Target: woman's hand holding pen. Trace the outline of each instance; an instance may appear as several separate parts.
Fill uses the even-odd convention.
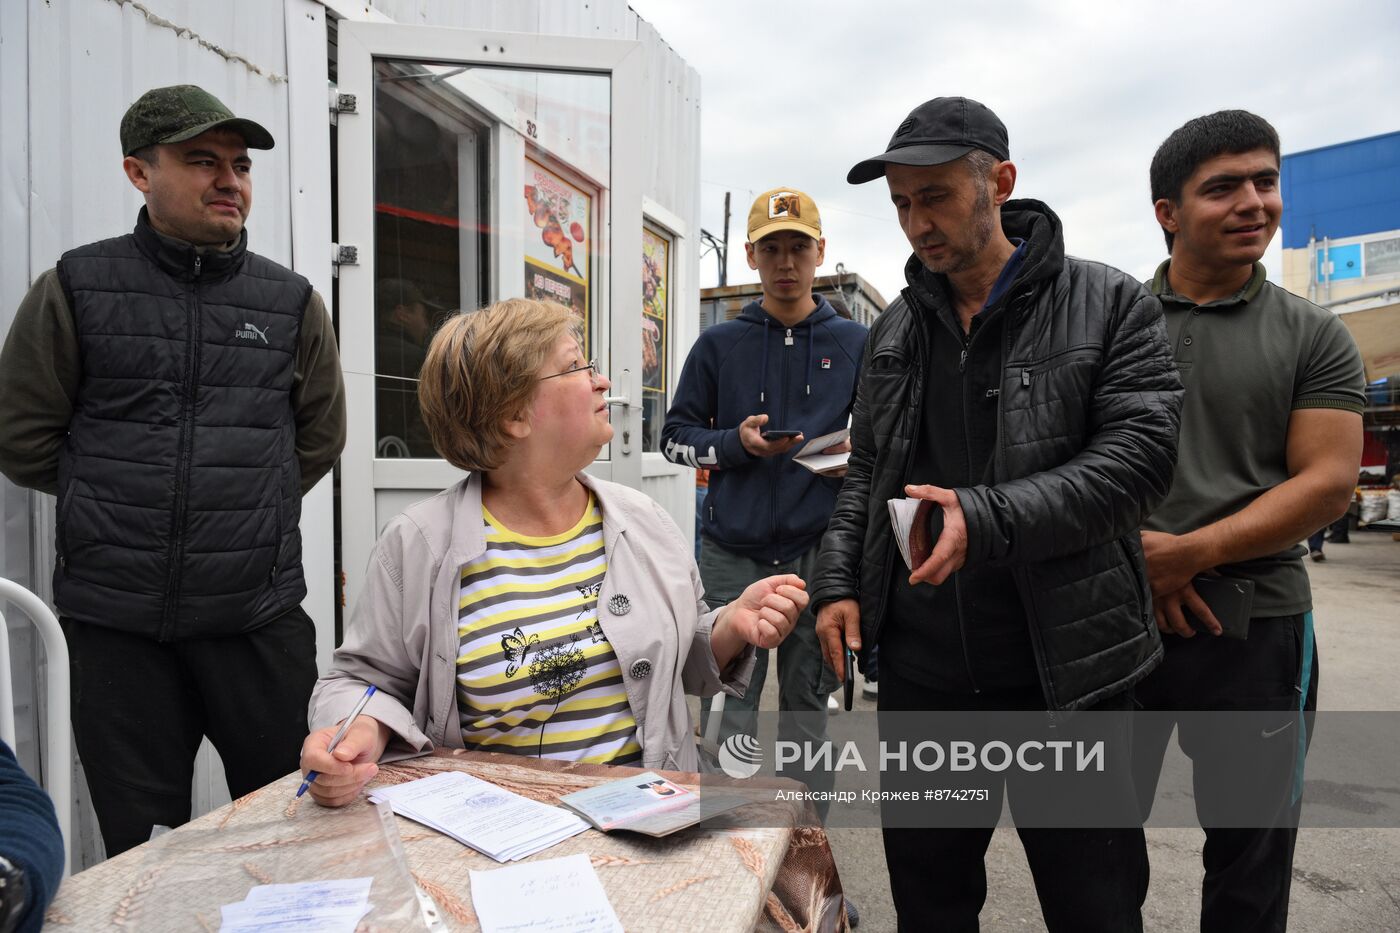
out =
[[[334,750],[328,752],[327,748],[340,725],[328,726],[313,732],[305,739],[301,754],[301,771],[304,776],[314,770],[319,774],[309,788],[310,795],[322,806],[340,807],[356,799],[362,789],[378,772],[377,762],[390,739],[390,729],[369,715],[361,715],[356,718]]]

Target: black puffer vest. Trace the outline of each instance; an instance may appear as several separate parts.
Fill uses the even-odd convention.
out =
[[[161,237],[151,228],[143,208],[133,234],[88,245],[64,254],[57,270],[74,317],[82,370],[73,418],[60,461],[54,601],[62,615],[164,641],[231,635],[255,628],[298,604],[305,595],[299,531],[300,483],[291,395],[300,325],[312,289],[305,278],[246,250],[247,232],[231,250],[203,252]]]

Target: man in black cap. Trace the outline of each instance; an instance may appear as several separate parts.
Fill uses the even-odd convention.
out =
[[[1062,737],[1094,717],[1070,718],[1065,711],[1130,709],[1132,687],[1162,659],[1136,528],[1170,485],[1181,396],[1157,301],[1141,285],[1115,268],[1065,257],[1059,218],[1041,202],[1010,199],[1016,179],[1004,124],[981,103],[955,96],[917,107],[899,127],[885,152],[855,165],[847,179],[856,185],[885,176],[902,227],[915,252],[905,267],[908,286],[876,322],[867,346],[853,419],[853,451],[811,589],[825,656],[844,675],[843,645],[857,651],[879,647],[882,741],[898,711],[1036,711]],[[1052,931],[1139,931],[1148,870],[1144,837],[1132,804],[1128,717],[1108,716],[1105,771],[1088,806],[1095,829],[1061,811],[1030,813],[1019,793],[1033,777],[1009,771],[1005,779],[1047,926]],[[886,807],[884,841],[900,929],[975,930],[987,890],[983,857],[1001,808],[1002,782],[990,781],[990,824],[936,829],[919,818],[896,829]],[[886,502],[906,496],[933,502],[943,521],[930,557],[908,576],[900,571]]]
[[[303,277],[248,250],[245,223],[252,201],[251,149],[272,149],[272,135],[252,120],[237,118],[207,91],[186,84],[147,91],[121,121],[122,169],[146,200],[133,233],[70,250],[34,283],[19,308],[0,357],[0,470],[15,483],[58,496],[54,596],[70,649],[75,737],[109,857],[149,839],[153,825],[175,826],[189,819],[193,760],[204,735],[220,752],[234,798],[297,768],[309,694],[316,678],[313,622],[299,606],[305,594],[298,526],[301,496],[334,465],[345,439],[344,391],[336,343],[323,302]]]

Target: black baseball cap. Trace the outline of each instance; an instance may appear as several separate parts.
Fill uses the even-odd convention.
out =
[[[885,175],[887,163],[921,166],[938,165],[958,159],[974,149],[984,151],[1003,161],[1010,159],[1007,130],[1001,120],[985,105],[965,97],[938,97],[917,106],[900,125],[889,142],[886,152],[859,162],[848,172],[847,179],[850,184],[863,184]]]

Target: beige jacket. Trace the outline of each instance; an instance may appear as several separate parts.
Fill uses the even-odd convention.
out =
[[[436,747],[463,748],[456,695],[457,615],[461,567],[486,551],[480,479],[474,474],[432,498],[413,505],[386,526],[371,557],[364,586],[329,673],[318,682],[311,698],[309,717],[312,731],[343,720],[371,682],[379,689],[364,711],[394,731],[385,759]],[[718,668],[708,639],[717,613],[708,610],[691,548],[665,510],[637,490],[580,474],[579,480],[593,490],[602,513],[607,570],[598,600],[599,621],[619,661],[646,767],[698,771],[700,767],[685,693],[708,697],[722,690],[737,698],[747,689],[755,658],[751,645],[722,673]]]

